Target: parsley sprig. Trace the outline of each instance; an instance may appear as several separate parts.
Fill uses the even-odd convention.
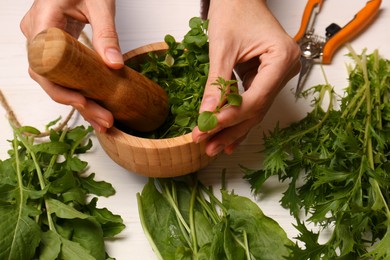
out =
[[[305,93],[320,93],[313,103],[314,108],[304,119],[283,129],[277,126],[272,132],[264,136],[265,154],[264,167],[260,170],[246,169],[246,179],[250,182],[254,193],[260,193],[263,184],[271,175],[277,175],[281,181],[289,183],[288,189],[284,192],[281,203],[284,207],[289,208],[291,213],[297,220],[296,227],[300,233],[297,239],[304,243],[305,247],[301,249],[297,244],[293,249],[292,259],[333,259],[340,257],[347,259],[367,258],[384,259],[390,257],[390,146],[390,61],[380,57],[378,51],[368,55],[364,52],[359,56],[351,50],[351,56],[355,62],[355,66],[349,66],[349,85],[345,91],[346,95],[340,99],[340,109],[336,111],[333,101],[336,96],[331,87],[327,85],[313,87]],[[318,240],[323,229],[331,229],[331,235],[325,243],[321,244]],[[318,233],[312,231],[307,228],[306,222],[311,222],[321,227]],[[324,96],[327,93],[331,101],[327,109],[323,110]],[[306,220],[302,219],[301,209],[310,217]]]

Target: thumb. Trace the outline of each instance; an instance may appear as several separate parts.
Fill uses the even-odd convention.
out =
[[[102,57],[107,66],[114,69],[118,69],[124,66],[123,57],[119,45],[118,35],[116,31],[115,24],[115,1],[89,1],[90,5],[88,8],[90,17],[89,18],[91,26],[93,31],[92,42],[96,52]]]

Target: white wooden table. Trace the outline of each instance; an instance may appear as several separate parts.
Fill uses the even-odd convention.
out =
[[[1,0],[0,5],[0,87],[17,116],[23,125],[31,125],[41,129],[49,122],[61,115],[65,117],[71,108],[56,103],[50,99],[38,85],[29,76],[27,72],[28,67],[24,37],[19,28],[20,20],[34,1],[22,0]],[[101,148],[95,137],[93,151],[82,158],[89,162],[91,172],[96,172],[98,178],[111,182],[117,191],[116,195],[107,199],[101,198],[98,206],[105,207],[122,216],[127,227],[115,240],[107,242],[109,254],[119,260],[126,259],[156,259],[143,233],[139,220],[135,195],[142,190],[146,178],[138,176],[123,169],[110,160]],[[117,25],[122,51],[125,52],[141,45],[161,40],[168,32],[180,40],[188,30],[188,19],[199,14],[199,2],[195,0],[146,0],[140,1],[118,0],[117,5]],[[201,179],[207,184],[219,185],[222,168],[227,168],[228,188],[234,189],[237,194],[251,196],[249,185],[242,178],[239,163],[249,167],[260,167],[262,156],[254,152],[260,150],[262,130],[273,127],[278,120],[284,125],[303,117],[309,109],[309,102],[302,100],[296,102],[292,92],[298,79],[294,77],[280,94],[262,124],[251,132],[246,141],[230,156],[222,156],[200,173]],[[358,53],[365,47],[370,52],[378,48],[381,54],[390,60],[390,1],[383,0],[382,8],[375,22],[362,34],[352,41],[352,45]],[[263,195],[255,198],[265,214],[275,219],[286,231],[290,239],[295,236],[296,232],[292,225],[293,221],[288,212],[279,206],[279,200],[286,187],[273,180],[266,184]],[[318,21],[318,28],[322,30],[332,22],[344,25],[353,18],[354,14],[366,4],[365,0],[330,0],[325,3]],[[302,13],[306,0],[269,0],[269,5],[287,32],[293,36],[299,28]],[[341,91],[347,85],[345,64],[351,61],[344,55],[348,52],[344,47],[335,56],[332,64],[324,67],[326,74],[331,84]],[[4,160],[10,147],[7,141],[13,138],[4,110],[0,107],[0,158]],[[320,69],[317,65],[308,78],[307,86],[325,83]],[[87,124],[81,117],[75,117],[72,121],[74,125]]]

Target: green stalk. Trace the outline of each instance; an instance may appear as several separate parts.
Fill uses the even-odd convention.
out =
[[[246,256],[248,260],[251,260],[251,256],[249,248],[248,237],[246,232],[245,229],[243,234],[244,238],[244,241]]]
[[[187,232],[190,233],[191,229],[190,228],[186,222],[179,209],[172,195],[168,190],[168,188],[164,185],[163,189],[162,187],[163,194],[166,198],[170,205],[171,205],[180,221],[183,225]]]
[[[320,122],[313,126],[303,131],[301,131],[291,136],[285,141],[281,143],[284,144],[288,143],[297,138],[305,135],[318,129],[322,126],[329,116],[331,110],[333,106],[333,102],[332,95],[333,92],[330,86],[331,85],[325,85],[324,91],[328,91],[330,99],[329,104],[327,110],[324,116],[320,121]],[[320,100],[318,104],[321,104],[324,98],[325,94],[325,92],[324,93],[322,89],[320,95],[319,100]]]
[[[51,158],[51,159],[47,168],[43,175],[47,177],[47,175],[51,170],[56,162],[58,158],[58,155],[53,155]],[[67,132],[67,128],[64,128],[64,130],[61,135],[59,139],[59,141],[61,141],[62,142],[65,138]],[[74,151],[73,149],[72,153],[72,155]]]
[[[194,206],[195,205],[196,197],[198,189],[197,180],[195,183],[195,187],[193,187],[191,196],[189,212],[189,219],[191,231],[190,234],[191,234],[192,242],[193,255],[195,255],[196,256],[198,252],[198,246],[196,233],[195,226]]]
[[[204,185],[200,183],[201,184],[199,184],[202,190],[209,196],[210,200],[211,201],[212,201],[218,205],[218,207],[220,207],[225,214],[227,212],[227,210],[220,200],[219,199],[215,197],[216,196],[205,187],[204,186]]]
[[[17,147],[17,142],[16,137],[14,132],[14,136],[13,147],[15,155],[16,169],[17,179],[19,190],[20,203],[22,203],[24,199],[24,195],[23,191],[24,189],[20,167],[20,162],[19,155]],[[23,208],[24,207],[20,206],[18,215],[21,216],[22,214]]]
[[[27,151],[30,155],[33,160],[36,169],[36,173],[42,190],[46,188],[46,185],[44,180],[42,171],[39,164],[35,154],[32,150],[31,146],[30,145],[22,135],[15,128],[14,130],[17,136],[22,143],[25,147]],[[51,213],[50,208],[46,200],[44,200],[46,209],[46,213],[50,230],[54,231],[56,230],[51,216],[52,212]]]
[[[177,200],[178,202],[177,196],[176,187],[173,182],[171,182],[172,186],[172,190],[170,194],[169,189],[167,185],[163,185],[165,186],[163,188],[160,181],[159,183],[162,191],[162,194],[166,196],[165,198],[169,201],[168,202],[175,211],[176,215],[176,218],[181,232],[189,247],[192,249],[192,245],[189,236],[190,230],[179,209],[177,206]]]
[[[214,224],[218,223],[220,220],[218,214],[212,209],[210,207],[208,203],[205,199],[203,195],[200,193],[196,200],[200,203],[207,214],[207,216],[211,219]]]

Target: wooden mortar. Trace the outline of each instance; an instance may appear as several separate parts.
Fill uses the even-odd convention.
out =
[[[115,162],[129,171],[145,176],[157,178],[174,177],[188,174],[196,171],[208,165],[214,159],[205,154],[205,141],[197,144],[192,139],[191,133],[183,135],[178,137],[161,139],[149,139],[137,137],[126,133],[113,126],[105,133],[97,133],[98,140],[105,151],[110,157]],[[147,57],[147,53],[151,52],[164,53],[168,47],[166,43],[162,42],[143,46],[128,52],[124,54],[124,61],[134,63],[142,63]]]

